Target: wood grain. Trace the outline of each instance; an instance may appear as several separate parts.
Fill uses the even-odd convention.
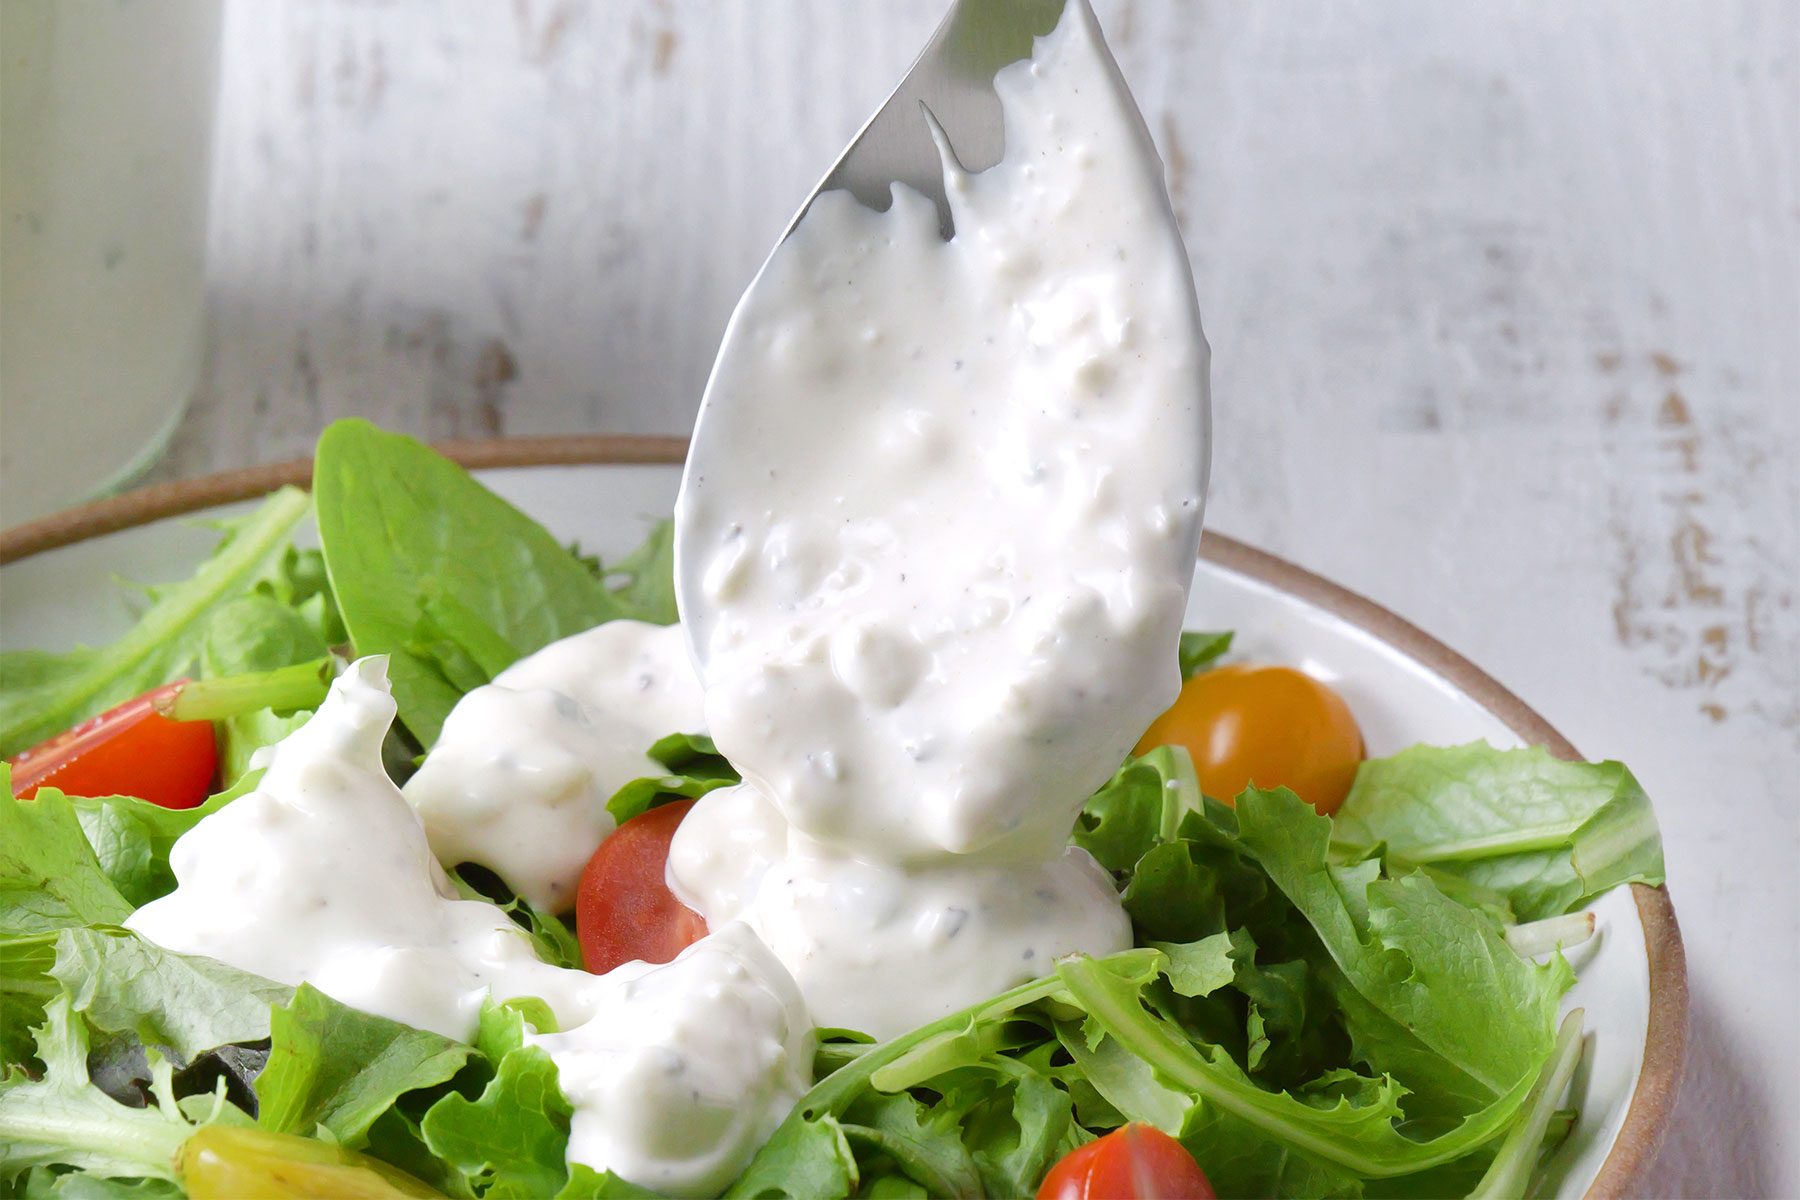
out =
[[[1787,0],[1609,0],[1449,5],[1423,0],[1362,0],[1330,6],[1118,0],[1096,4],[1167,161],[1217,359],[1214,523],[1374,596],[1485,663],[1589,752],[1628,759],[1659,801],[1695,979],[1693,1072],[1656,1190],[1665,1195],[1800,1195],[1800,1134],[1782,1099],[1800,1064],[1790,1007],[1800,979],[1800,298],[1800,7]],[[420,4],[327,0],[302,6],[236,2],[229,12],[212,243],[213,358],[203,390],[157,478],[301,456],[328,419],[355,412],[428,437],[686,430],[728,310],[796,202],[898,75],[937,17],[937,0]]]

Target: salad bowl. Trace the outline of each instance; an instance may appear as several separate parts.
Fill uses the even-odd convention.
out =
[[[1203,541],[1188,616],[1189,626],[1237,631],[1236,655],[1298,666],[1336,687],[1353,708],[1372,756],[1391,753],[1417,742],[1448,744],[1484,740],[1496,746],[1541,745],[1560,758],[1578,759],[1575,749],[1533,710],[1473,664],[1400,617],[1291,563],[1222,535],[1208,533]],[[1550,1163],[1542,1195],[1612,1197],[1654,1189],[1647,1173],[1672,1108],[1682,1064],[1687,1002],[1683,949],[1673,908],[1664,889],[1634,884],[1606,893],[1593,906],[1599,935],[1569,953],[1579,977],[1563,1004],[1586,1009],[1586,1047],[1572,1090],[1583,1116]],[[0,642],[7,650],[102,641],[126,625],[124,608],[111,601],[111,577],[153,580],[182,576],[206,555],[214,536],[191,517],[224,516],[284,484],[305,484],[311,460],[297,460],[134,491],[0,532]],[[685,439],[595,436],[449,443],[438,448],[479,474],[484,483],[543,523],[558,538],[610,558],[638,542],[647,523],[669,512],[677,490]],[[103,597],[100,603],[71,602],[72,597]]]

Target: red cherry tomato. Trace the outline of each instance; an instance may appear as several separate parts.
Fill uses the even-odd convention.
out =
[[[157,710],[176,695],[187,681],[181,680],[130,700],[11,758],[13,795],[30,799],[41,785],[79,796],[131,795],[169,809],[197,807],[210,794],[217,768],[217,749],[211,721],[175,721]]]
[[[1069,1153],[1048,1173],[1038,1191],[1036,1200],[1215,1200],[1216,1193],[1192,1156],[1175,1139],[1145,1123],[1130,1123]]]
[[[1204,671],[1187,680],[1174,704],[1151,725],[1136,747],[1140,754],[1163,744],[1177,744],[1188,748],[1204,792],[1229,804],[1250,783],[1266,788],[1287,786],[1323,814],[1330,815],[1344,802],[1365,753],[1362,735],[1348,706],[1331,686],[1289,667],[1240,664]]]
[[[665,871],[675,830],[696,801],[684,800],[661,805],[626,821],[603,842],[583,871],[576,894],[576,926],[586,968],[600,974],[631,960],[663,964],[709,932],[703,918],[680,902],[667,886]]]

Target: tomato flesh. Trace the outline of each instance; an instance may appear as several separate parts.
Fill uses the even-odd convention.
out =
[[[1363,738],[1349,707],[1333,688],[1305,673],[1285,666],[1231,665],[1195,675],[1184,684],[1175,703],[1148,728],[1136,750],[1140,754],[1163,744],[1182,745],[1190,752],[1204,793],[1229,803],[1247,786],[1288,787],[1326,816],[1336,811],[1347,795],[1364,754]]]
[[[1130,1123],[1069,1153],[1046,1175],[1037,1193],[1037,1200],[1214,1200],[1216,1193],[1192,1155],[1175,1139],[1148,1124]]]
[[[131,795],[169,809],[197,807],[210,794],[217,768],[217,749],[213,726],[209,721],[177,721],[163,715],[158,706],[170,700],[187,681],[181,680],[135,698],[82,723],[8,760],[13,767],[12,784],[14,795],[25,800],[35,795],[38,787],[49,786],[75,796]]]
[[[674,832],[696,801],[686,800],[660,805],[625,822],[602,843],[583,871],[576,894],[576,927],[586,969],[601,974],[631,960],[665,964],[709,931],[703,918],[683,904],[666,885],[666,867]]]

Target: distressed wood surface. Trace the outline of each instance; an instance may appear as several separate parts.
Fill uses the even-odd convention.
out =
[[[1384,601],[1492,669],[1592,755],[1627,759],[1658,800],[1694,983],[1690,1078],[1653,1190],[1662,1195],[1800,1195],[1800,1140],[1790,1094],[1800,1067],[1792,1005],[1800,983],[1800,15],[1791,0],[1448,4],[1417,0],[1315,6],[1117,0],[1097,6],[1168,165],[1215,352],[1214,523]],[[213,363],[158,479],[302,454],[326,420],[354,413],[430,437],[686,429],[729,308],[799,199],[901,72],[935,21],[940,0],[398,4],[344,0],[276,6],[237,0],[229,12],[212,236]]]

